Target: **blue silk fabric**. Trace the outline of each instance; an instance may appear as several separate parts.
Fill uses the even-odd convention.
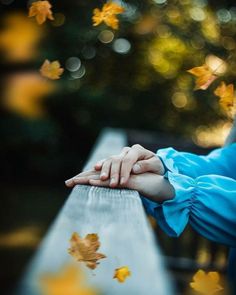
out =
[[[236,142],[226,147],[216,149],[206,156],[201,156],[185,152],[179,152],[172,148],[161,149],[156,152],[162,161],[166,169],[165,176],[174,188],[175,194],[175,198],[160,203],[154,202],[142,196],[142,200],[148,212],[155,217],[161,228],[171,237],[178,237],[183,231],[188,223],[201,235],[212,241],[226,245],[230,247],[229,264],[229,276],[232,287],[236,288]],[[236,294],[235,289],[233,294]]]

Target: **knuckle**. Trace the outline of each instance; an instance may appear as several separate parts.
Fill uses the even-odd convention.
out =
[[[139,149],[143,149],[143,147],[139,144],[135,144],[131,147],[134,148]]]
[[[116,155],[115,156],[111,156],[110,158],[112,162],[119,162],[120,161],[120,157]]]
[[[144,170],[148,169],[148,163],[146,162],[141,163],[139,164],[141,169]]]
[[[128,168],[126,167],[130,165],[130,159],[128,158],[124,158],[121,164],[121,170],[124,171]]]
[[[126,146],[127,147],[123,147],[122,152],[125,152],[130,150],[130,147]]]

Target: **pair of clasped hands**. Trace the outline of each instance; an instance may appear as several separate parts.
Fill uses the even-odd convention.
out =
[[[125,188],[137,190],[139,193],[153,201],[160,202],[174,198],[174,190],[172,186],[164,176],[165,169],[161,160],[155,153],[144,148],[140,144],[136,144],[131,147],[124,147],[120,154],[112,156],[106,159],[101,160],[95,164],[94,169],[83,172],[65,181],[66,187],[72,187],[78,184],[87,184],[95,186],[100,186],[114,188]]]

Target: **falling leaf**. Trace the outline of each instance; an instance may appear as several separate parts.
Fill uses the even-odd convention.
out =
[[[220,97],[220,101],[219,102],[221,106],[227,113],[231,113],[233,115],[234,110],[235,106],[235,101],[236,99],[234,91],[234,85],[232,84],[226,85],[225,82],[221,82],[220,86],[218,86],[214,92],[214,94],[219,97]]]
[[[219,283],[220,276],[219,276],[218,272],[212,272],[204,273],[206,272],[202,270],[198,270],[196,274],[193,277],[193,282],[190,283],[191,288],[192,288],[196,291],[202,294],[209,295],[215,294],[223,289],[221,285]]]
[[[40,72],[42,75],[43,76],[53,80],[60,79],[60,77],[64,71],[64,69],[60,67],[60,65],[59,61],[55,61],[51,62],[49,60],[45,60],[43,64],[40,69]]]
[[[56,273],[52,274],[45,274],[41,277],[40,281],[40,285],[43,295],[94,295],[99,294],[95,290],[85,284],[85,275],[82,270],[77,267],[73,265],[65,265],[61,270]]]
[[[212,70],[205,64],[204,65],[197,67],[195,67],[187,71],[188,72],[197,77],[196,81],[196,85],[194,89],[194,90],[203,89],[201,90],[206,90],[212,82],[216,79],[217,79],[217,76],[213,74]]]
[[[37,24],[22,13],[9,13],[3,20],[3,28],[0,32],[0,49],[4,55],[7,61],[16,62],[22,62],[29,61],[38,56],[38,44],[43,36],[43,30]]]
[[[114,29],[118,29],[119,21],[116,15],[124,12],[124,8],[116,3],[110,2],[108,2],[104,4],[101,10],[97,8],[96,7],[93,11],[93,15],[92,19],[93,21],[93,25],[96,26],[103,22],[108,26]]]
[[[69,252],[76,260],[84,262],[88,268],[95,269],[99,263],[98,260],[99,260],[107,257],[103,254],[99,253],[96,253],[100,246],[98,235],[94,233],[90,234],[86,234],[88,235],[84,238],[81,238],[78,233],[73,233],[73,234],[70,241],[71,245],[71,248],[69,248]]]
[[[42,24],[46,21],[47,18],[51,20],[54,20],[51,9],[52,5],[48,2],[50,1],[36,1],[32,3],[29,10],[29,17],[34,17],[35,15],[37,23],[41,25]]]
[[[123,283],[126,279],[127,277],[131,275],[131,273],[128,267],[129,266],[122,266],[122,267],[115,269],[115,273],[113,277],[114,278],[115,278],[121,283]]]
[[[206,63],[201,66],[197,67],[195,67],[187,71],[188,72],[197,77],[196,81],[196,85],[194,89],[195,90],[196,90],[200,89],[205,90],[209,87],[212,82],[218,78],[218,76],[223,74],[226,70],[227,66],[225,62],[221,59],[213,55],[210,55],[206,57],[205,62]]]
[[[36,118],[41,117],[44,113],[43,106],[41,102],[43,98],[47,95],[52,93],[55,89],[54,84],[50,81],[44,79],[37,73],[31,72],[33,73],[22,73],[11,76],[7,79],[4,87],[3,96],[3,100],[2,100],[4,107],[25,117],[30,118]]]

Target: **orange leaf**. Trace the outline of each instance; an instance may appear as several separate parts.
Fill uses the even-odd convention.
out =
[[[234,92],[234,85],[232,84],[226,85],[225,82],[221,82],[220,86],[218,86],[214,92],[215,95],[221,98],[219,102],[222,108],[227,112],[233,112],[234,110],[235,102],[236,98]]]
[[[71,246],[68,251],[76,260],[84,262],[88,268],[95,269],[99,263],[98,260],[99,260],[107,257],[103,254],[99,253],[96,253],[100,246],[98,235],[94,233],[92,234],[88,234],[85,238],[81,238],[77,233],[73,233],[73,234],[70,240]]]
[[[209,85],[218,77],[214,75],[209,67],[205,64],[204,65],[197,67],[195,67],[187,71],[188,72],[197,77],[196,81],[196,85],[194,89],[194,90],[203,89],[201,90],[206,90],[209,86]]]
[[[193,68],[187,71],[196,77],[197,77],[196,81],[196,85],[194,89],[194,90],[203,89],[201,90],[206,90],[213,81],[218,78],[218,76],[223,74],[226,70],[227,66],[225,62],[221,59],[216,56],[212,55],[210,55],[206,57],[205,62],[202,66],[196,67]]]
[[[40,69],[40,72],[42,75],[43,76],[53,80],[60,79],[60,77],[64,71],[64,69],[60,67],[60,63],[57,61],[50,62],[49,60],[45,60],[43,64]]]
[[[205,273],[205,271],[201,270],[199,270],[193,277],[193,282],[190,283],[191,288],[192,288],[196,291],[202,294],[208,295],[212,295],[222,290],[223,289],[221,285],[219,283],[220,276],[219,276],[218,272],[211,272]]]
[[[113,277],[114,278],[115,278],[121,283],[123,283],[126,279],[127,277],[131,275],[131,271],[130,273],[128,266],[125,266],[115,269],[115,273]]]
[[[124,8],[116,3],[110,2],[108,2],[104,4],[101,10],[97,8],[96,7],[93,11],[93,15],[92,19],[93,21],[93,25],[96,26],[103,22],[108,26],[114,29],[118,29],[118,26],[119,22],[116,15],[124,12]]]
[[[47,18],[51,20],[54,20],[51,9],[52,5],[48,2],[50,1],[36,1],[31,4],[29,11],[29,17],[34,17],[35,15],[37,23],[41,25],[42,24],[46,21]]]

